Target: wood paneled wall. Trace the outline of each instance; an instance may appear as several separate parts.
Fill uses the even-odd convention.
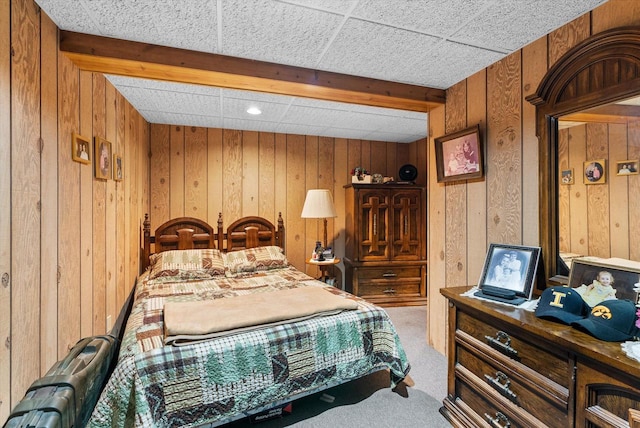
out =
[[[613,257],[636,260],[640,260],[640,249],[635,243],[635,237],[640,236],[640,214],[635,197],[640,191],[640,175],[616,176],[616,162],[640,158],[640,121],[624,123],[590,123],[561,130],[559,134],[559,167],[563,170],[571,168],[574,172],[574,184],[559,186],[559,238],[560,251],[606,258]],[[585,185],[583,179],[584,161],[605,158],[607,171],[604,184]]]
[[[344,185],[350,182],[350,169],[359,165],[371,171],[396,177],[400,166],[406,163],[425,165],[426,147],[425,140],[409,144],[403,144],[322,137],[153,124],[151,128],[151,166],[150,183],[151,205],[150,217],[152,230],[167,220],[177,216],[189,216],[202,218],[215,225],[221,212],[226,226],[241,216],[259,215],[276,223],[280,211],[285,221],[287,256],[296,267],[313,275],[317,275],[317,268],[305,265],[316,240],[322,237],[322,220],[304,219],[300,217],[307,190],[317,188],[327,188],[333,192],[338,218],[328,220],[328,240],[333,242],[337,256],[342,257],[344,253]],[[426,183],[426,174],[423,166],[418,174]]]
[[[428,342],[443,354],[446,350],[447,305],[437,290],[443,287],[477,284],[487,248],[491,242],[527,245],[538,245],[538,142],[535,133],[535,109],[524,98],[534,92],[548,69],[568,50],[591,35],[615,27],[640,24],[640,3],[632,0],[611,0],[603,5],[448,89],[446,105],[431,112],[429,116],[430,136],[428,237],[429,243],[428,293],[429,299]],[[484,141],[486,173],[484,180],[442,184],[435,181],[434,138],[476,124],[480,124]]]
[[[148,207],[148,124],[102,75],[81,71],[57,50],[57,26],[30,0],[0,1],[0,366],[0,421],[6,420],[10,411],[24,395],[29,385],[43,374],[83,336],[105,333],[115,321],[138,272],[140,224]],[[71,132],[77,132],[90,139],[98,135],[111,141],[114,152],[122,154],[124,161],[124,182],[94,180],[93,166],[73,162],[71,158]]]

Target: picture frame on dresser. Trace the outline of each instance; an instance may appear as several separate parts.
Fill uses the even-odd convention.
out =
[[[639,266],[632,266],[633,262],[621,259],[616,263],[615,259],[595,260],[588,258],[577,258],[572,260],[568,286],[577,290],[590,306],[609,299],[625,299],[630,300],[637,304],[640,303],[640,263],[635,263]],[[610,286],[614,291],[603,298],[602,276],[608,277],[604,286]]]
[[[474,179],[483,177],[483,150],[479,124],[456,132],[435,138],[435,148],[436,162],[437,182],[441,183],[445,182]]]
[[[478,285],[481,291],[485,292],[494,291],[500,296],[510,296],[511,299],[518,298],[520,302],[531,299],[540,261],[540,247],[491,243],[488,250]]]

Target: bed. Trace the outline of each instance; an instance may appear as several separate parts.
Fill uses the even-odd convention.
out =
[[[406,377],[410,367],[396,331],[384,310],[357,297],[312,278],[289,264],[284,253],[284,224],[280,215],[276,226],[262,217],[246,217],[232,222],[225,232],[221,214],[215,229],[204,221],[184,217],[167,221],[151,234],[148,217],[144,221],[143,272],[136,282],[131,309],[124,332],[116,365],[98,401],[89,423],[92,427],[133,426],[218,426],[292,401],[296,399],[364,376],[379,370],[388,370],[392,388]],[[168,339],[182,336],[172,328],[187,319],[197,317],[196,311],[176,312],[176,307],[199,305],[241,304],[249,299],[272,299],[286,294],[320,292],[347,307],[347,309],[266,323],[240,328],[218,331],[209,336],[196,335],[177,344]],[[211,306],[210,314],[224,315],[220,306]],[[240,315],[257,312],[251,303]],[[200,318],[197,329],[210,321]],[[232,321],[243,317],[229,316]]]

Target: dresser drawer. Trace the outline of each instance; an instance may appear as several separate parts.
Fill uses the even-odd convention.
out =
[[[526,427],[538,428],[547,426],[556,427],[563,427],[568,426],[562,422],[567,418],[557,420],[549,425],[538,419],[523,409],[513,404],[494,390],[485,382],[477,377],[463,366],[456,364],[455,373],[456,378],[455,385],[457,399],[465,403],[463,408],[470,409],[474,414],[468,415],[469,419],[481,419],[493,427],[507,427],[511,428]]]
[[[395,280],[410,279],[415,279],[419,281],[421,277],[421,266],[409,266],[405,267],[399,266],[394,266],[392,267],[363,267],[359,268],[357,274],[359,282],[373,282],[377,281],[392,282]]]
[[[473,338],[479,342],[487,345],[502,355],[529,368],[564,388],[568,389],[572,381],[573,370],[568,353],[553,349],[552,347],[544,348],[491,325],[475,318],[462,311],[458,311],[457,318],[457,329]]]
[[[420,267],[415,267],[363,268],[359,269],[357,274],[358,288],[359,295],[364,296],[389,296],[410,295],[419,296],[421,289],[421,271]]]
[[[550,381],[543,379],[536,373],[521,369],[516,366],[501,365],[498,359],[488,358],[491,364],[483,358],[482,346],[468,349],[464,346],[458,345],[456,349],[457,363],[464,367],[478,379],[487,383],[486,384],[515,405],[520,407],[533,416],[549,426],[568,426],[568,390],[559,387],[551,388],[544,388]]]

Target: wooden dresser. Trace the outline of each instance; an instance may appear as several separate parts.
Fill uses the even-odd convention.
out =
[[[426,264],[425,191],[423,187],[395,184],[352,184],[345,187],[346,196],[345,201],[346,213],[345,274],[347,291],[381,305],[426,305]]]
[[[636,424],[638,413],[628,409],[640,409],[640,363],[626,356],[617,342],[604,342],[564,324],[538,319],[533,312],[462,296],[469,287],[440,289],[442,293],[449,301],[448,362],[448,394],[440,411],[455,427],[629,427],[631,418]]]

